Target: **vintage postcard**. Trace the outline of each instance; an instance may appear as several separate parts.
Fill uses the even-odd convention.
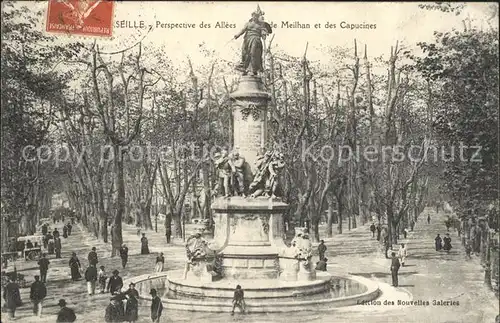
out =
[[[499,15],[497,2],[237,2],[65,0],[31,1],[1,1],[2,36],[1,53],[1,196],[2,322],[238,322],[499,323]]]

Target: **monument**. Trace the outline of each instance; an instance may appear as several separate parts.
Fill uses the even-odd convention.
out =
[[[298,228],[289,248],[285,243],[283,215],[289,206],[281,198],[279,180],[281,171],[286,167],[283,153],[267,146],[267,109],[270,97],[259,73],[263,72],[263,40],[272,30],[263,18],[264,13],[258,7],[241,32],[233,37],[237,39],[243,34],[242,62],[236,67],[242,74],[236,90],[231,95],[234,123],[234,147],[233,151],[222,150],[217,154],[214,163],[218,171],[217,196],[212,204],[215,230],[213,241],[205,240],[202,226],[186,241],[186,264],[183,272],[175,271],[167,272],[164,295],[170,308],[205,311],[229,311],[234,289],[238,284],[244,288],[249,311],[287,311],[299,310],[309,304],[325,303],[342,300],[342,304],[375,298],[378,294],[378,288],[370,288],[353,280],[333,277],[327,272],[316,272],[312,262],[312,245],[305,230]],[[345,295],[338,291],[332,295],[332,286],[348,286],[342,290],[351,292]],[[350,296],[347,301],[341,296]],[[360,297],[350,297],[357,293]]]

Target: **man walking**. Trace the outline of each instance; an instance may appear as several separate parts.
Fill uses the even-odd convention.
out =
[[[4,288],[3,297],[5,301],[5,307],[7,310],[9,317],[13,319],[15,316],[15,312],[17,307],[21,306],[22,302],[21,301],[20,292],[18,284],[14,282],[13,278],[9,275],[7,284]]]
[[[244,299],[244,292],[240,285],[237,285],[235,290],[232,303],[233,301],[233,306],[232,310],[231,315],[234,315],[234,311],[237,306],[243,314],[245,311],[246,305]]]
[[[320,240],[320,244],[318,246],[319,260],[323,260],[325,257],[325,253],[327,249],[326,245],[324,244],[324,240]]]
[[[151,289],[150,293],[152,297],[151,312],[151,318],[153,323],[156,323],[160,322],[160,318],[162,313],[163,307],[161,300],[157,295],[157,293],[156,289]]]
[[[427,223],[430,224],[431,218],[429,214],[427,218]]]
[[[88,259],[89,265],[92,265],[97,266],[98,262],[98,257],[96,251],[96,247],[93,247],[91,251],[90,251],[88,255]]]
[[[50,262],[46,257],[46,253],[43,253],[42,257],[38,262],[40,273],[41,282],[44,283],[46,283],[46,281],[48,269]]]
[[[123,244],[119,251],[120,256],[122,263],[122,267],[125,268],[128,261],[128,247],[124,244]]]
[[[95,293],[96,284],[98,277],[97,268],[93,265],[89,265],[89,266],[86,270],[85,274],[85,278],[87,282],[87,285],[88,295],[94,295]]]
[[[57,318],[56,323],[62,323],[73,322],[76,320],[76,316],[74,311],[66,306],[66,302],[64,299],[60,299],[58,304],[61,308],[58,314]]]
[[[35,282],[31,285],[30,294],[30,300],[32,301],[33,305],[33,312],[36,316],[41,317],[42,311],[42,302],[45,297],[46,297],[47,291],[45,285],[40,280],[40,276],[36,275],[33,277],[35,278]]]
[[[113,276],[109,279],[107,287],[108,293],[109,291],[112,295],[120,293],[121,289],[123,286],[123,281],[121,277],[119,275],[119,271],[115,269],[113,272]]]
[[[375,234],[376,228],[374,223],[372,223],[370,227],[370,231],[372,232],[372,238],[375,238]]]
[[[58,237],[54,239],[54,246],[55,250],[56,258],[61,258],[61,253],[62,245],[60,237],[58,235]]]
[[[397,287],[398,287],[398,272],[400,267],[400,263],[397,257],[395,252],[392,252],[391,270],[392,278],[392,286]]]

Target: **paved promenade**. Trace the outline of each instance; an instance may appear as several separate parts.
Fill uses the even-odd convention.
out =
[[[368,224],[329,239],[324,239],[327,245],[328,269],[330,273],[360,275],[377,281],[383,293],[379,300],[381,304],[353,306],[325,311],[306,311],[298,313],[291,313],[285,317],[281,314],[264,314],[238,315],[185,312],[165,312],[162,322],[215,322],[219,321],[258,322],[374,322],[378,323],[409,322],[449,323],[453,322],[476,323],[493,323],[498,310],[498,299],[483,286],[483,274],[478,257],[466,261],[463,249],[455,232],[451,232],[453,249],[449,254],[434,251],[434,238],[438,232],[443,236],[446,231],[444,224],[445,214],[437,214],[427,209],[432,218],[430,225],[426,223],[427,212],[404,241],[400,241],[408,244],[409,254],[406,266],[401,268],[398,289],[390,286],[390,260],[384,258],[379,252],[376,240],[372,238],[368,228]],[[129,248],[129,264],[122,270],[119,257],[110,258],[110,245],[97,240],[79,226],[75,227],[71,236],[63,241],[62,259],[51,259],[47,285],[48,295],[44,303],[44,310],[42,319],[33,317],[29,296],[29,289],[22,289],[22,299],[25,304],[18,309],[16,322],[55,322],[55,316],[58,310],[57,301],[65,297],[69,307],[75,309],[79,322],[104,322],[104,310],[109,301],[109,294],[87,296],[85,281],[71,282],[68,263],[72,251],[77,252],[83,267],[87,265],[87,254],[94,245],[99,253],[99,265],[105,265],[108,273],[117,268],[124,279],[152,272],[157,252],[164,252],[166,260],[165,270],[183,268],[185,253],[182,240],[174,240],[173,244],[167,246],[162,230],[157,233],[150,231],[145,232],[150,242],[151,255],[140,255],[140,239],[134,226],[124,225],[124,241]],[[36,263],[19,260],[16,264],[19,271],[26,275],[30,283],[38,272]],[[144,300],[140,310],[140,322],[150,322],[148,305]],[[413,300],[416,305],[397,305],[398,300],[408,301]],[[7,322],[6,315],[2,315],[2,321]],[[396,305],[383,305],[392,302]],[[62,225],[56,226],[61,230]]]

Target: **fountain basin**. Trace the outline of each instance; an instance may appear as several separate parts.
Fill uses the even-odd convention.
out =
[[[148,301],[152,300],[149,294],[151,288],[157,289],[167,309],[210,312],[230,312],[232,308],[232,299],[235,286],[239,283],[244,290],[248,313],[283,312],[325,309],[359,304],[363,301],[369,301],[379,297],[380,291],[377,283],[365,278],[356,276],[334,276],[325,272],[317,272],[317,279],[312,281],[301,281],[289,282],[270,279],[248,280],[229,280],[223,279],[217,282],[203,283],[198,281],[182,280],[182,270],[174,270],[168,272],[135,277],[126,281],[125,286],[130,282],[134,282],[140,294],[140,298]]]

